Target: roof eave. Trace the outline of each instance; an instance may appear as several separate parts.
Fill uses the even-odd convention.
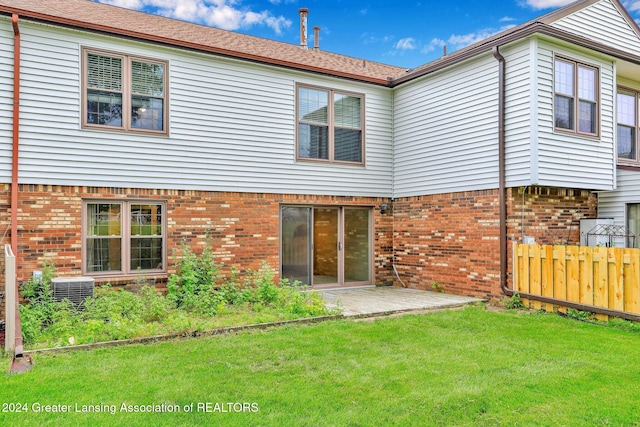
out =
[[[148,42],[202,52],[219,56],[290,69],[303,71],[383,86],[390,86],[389,78],[379,78],[361,75],[304,64],[270,57],[231,50],[184,41],[172,39],[150,34],[115,28],[103,25],[84,22],[66,18],[54,17],[48,15],[16,8],[11,8],[0,6],[0,14],[17,14],[23,19],[57,25],[80,30],[95,32],[107,35],[123,37],[139,41]]]
[[[535,34],[545,35],[596,51],[600,53],[628,61],[640,65],[640,57],[621,50],[551,26],[540,22],[533,22],[513,32],[508,32],[503,35],[485,41],[466,49],[442,58],[441,60],[434,61],[432,66],[427,66],[407,75],[396,78],[391,81],[391,87],[395,87],[402,84],[454,65],[484,53],[490,52],[496,46],[502,46]]]

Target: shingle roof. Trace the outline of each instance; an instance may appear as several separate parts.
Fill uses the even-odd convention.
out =
[[[553,22],[580,9],[591,5],[600,0],[579,0],[535,19],[500,33],[431,62],[410,70],[404,68],[313,49],[303,49],[299,46],[158,16],[94,2],[90,0],[0,0],[0,13],[17,13],[23,19],[30,19],[170,45],[279,66],[303,70],[383,85],[394,86],[446,67],[518,38],[526,37],[537,32],[564,39],[622,57],[625,53],[551,27]],[[624,15],[640,37],[640,30],[619,0],[612,0]]]
[[[304,49],[299,46],[200,25],[94,2],[89,0],[0,0],[0,13],[17,13],[21,19],[31,19],[130,37],[199,50],[232,57],[337,76],[379,84],[386,85],[389,78],[404,73],[406,69],[398,67],[313,49]]]

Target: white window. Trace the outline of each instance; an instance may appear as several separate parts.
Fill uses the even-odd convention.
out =
[[[166,206],[165,202],[145,201],[123,201],[99,200],[84,202],[83,253],[84,272],[88,274],[133,274],[139,271],[166,271]]]
[[[82,123],[84,127],[167,134],[167,99],[166,95],[167,67],[166,62],[145,59],[137,57],[84,49],[83,54],[83,91],[84,95]]]
[[[302,86],[298,86],[297,107],[298,120],[297,139],[297,159],[309,159],[332,162],[364,163],[363,116],[363,96],[326,89]]]
[[[633,163],[638,162],[639,157],[637,140],[638,130],[638,103],[639,97],[637,92],[630,90],[619,88],[617,95],[617,136],[618,158],[621,163]]]
[[[554,125],[556,130],[568,131],[596,137],[599,133],[599,115],[598,110],[599,87],[598,68],[563,58],[556,58],[554,69]]]

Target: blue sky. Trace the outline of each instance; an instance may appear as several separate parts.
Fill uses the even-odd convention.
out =
[[[320,26],[320,49],[355,57],[411,68],[441,57],[444,44],[450,53],[493,34],[525,22],[571,2],[571,0],[448,0],[392,1],[316,0],[93,0],[119,6],[293,44],[299,44],[299,7],[309,8],[308,23],[309,46],[313,46],[313,26]],[[623,0],[622,2],[636,21],[640,21],[640,0]]]

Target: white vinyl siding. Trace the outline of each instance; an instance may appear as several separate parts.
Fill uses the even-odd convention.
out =
[[[533,38],[504,48],[500,50],[506,61],[506,78],[505,105],[506,109],[505,122],[505,155],[506,183],[508,187],[514,187],[528,185],[536,182],[537,130],[537,116],[530,113],[537,110],[538,91],[536,78],[537,66],[537,58],[535,50],[537,46],[537,39]]]
[[[553,26],[567,31],[599,42],[636,55],[640,55],[640,41],[637,34],[616,7],[610,0],[603,0],[550,24]]]
[[[498,63],[490,53],[404,85],[395,90],[394,197],[403,197],[471,190],[498,188],[498,152],[497,148],[498,134]]]
[[[10,20],[0,19],[0,127],[0,182],[11,182],[12,147],[12,128],[13,106],[13,32]]]
[[[636,171],[620,169],[617,172],[617,187],[615,191],[604,191],[598,193],[598,217],[605,218],[614,218],[616,224],[621,225],[626,225],[626,205],[632,203],[636,204],[640,202],[640,171]]]
[[[392,166],[391,129],[392,94],[391,89],[221,58],[44,26],[22,21],[23,97],[21,120],[21,183],[253,192],[365,196],[390,196]],[[80,64],[82,47],[154,58],[169,62],[169,136],[162,136],[107,132],[80,128]],[[366,97],[365,125],[366,133],[366,168],[332,164],[315,164],[295,161],[295,83],[328,87],[343,91],[361,93]]]
[[[615,72],[612,62],[592,56],[587,56],[577,51],[574,51],[540,40],[538,51],[538,153],[538,185],[601,190],[614,188],[614,153],[615,119],[614,114],[615,90]],[[600,137],[596,138],[554,131],[554,55],[561,55],[599,68],[600,98],[599,110],[600,116]]]

